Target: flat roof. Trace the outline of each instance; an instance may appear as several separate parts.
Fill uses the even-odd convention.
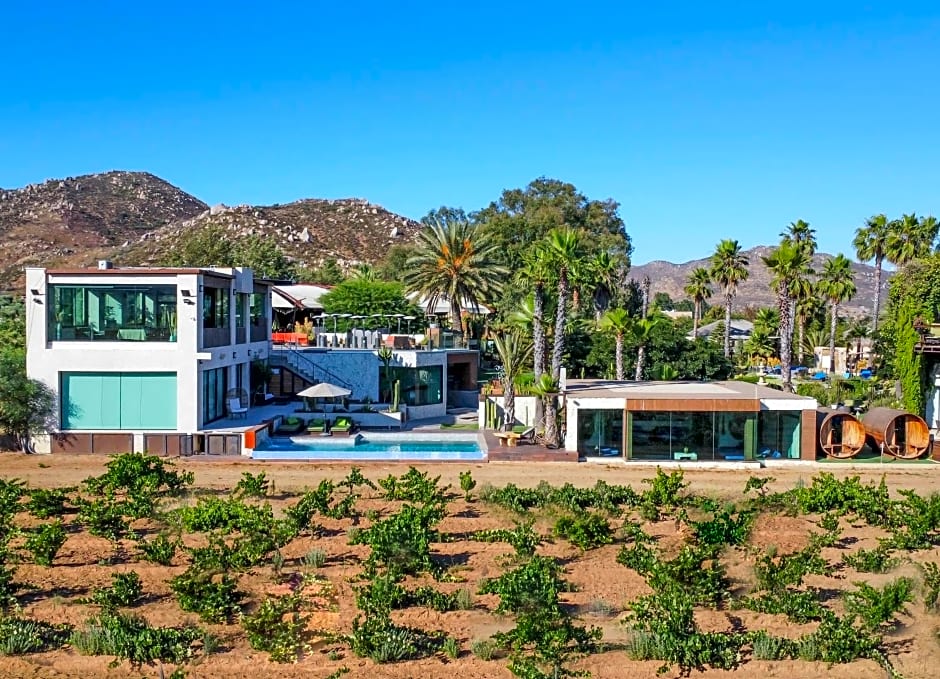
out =
[[[565,393],[570,397],[597,398],[619,398],[653,400],[659,399],[710,400],[718,399],[731,400],[800,400],[813,401],[808,397],[788,393],[762,385],[753,384],[737,380],[704,382],[696,381],[624,381],[593,379],[567,380]]]
[[[105,275],[130,275],[147,276],[152,275],[156,276],[167,275],[205,275],[228,279],[233,279],[233,275],[209,269],[178,267],[161,267],[157,268],[147,267],[114,267],[106,269],[101,269],[93,267],[85,268],[65,268],[45,269],[46,275],[86,275],[90,276]],[[257,281],[258,283],[262,283],[261,279]]]

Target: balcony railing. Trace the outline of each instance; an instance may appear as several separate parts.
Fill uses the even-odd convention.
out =
[[[216,347],[229,345],[231,341],[231,332],[230,328],[203,328],[203,347],[206,348]]]

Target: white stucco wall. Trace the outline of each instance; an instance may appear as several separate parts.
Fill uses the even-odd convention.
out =
[[[515,424],[521,425],[527,427],[535,425],[537,409],[537,397],[531,396],[517,396],[515,398]],[[495,403],[497,408],[497,416],[504,419],[504,396],[487,396],[486,400]],[[485,401],[480,401],[478,412],[478,425],[481,430],[486,428],[486,418]]]
[[[566,402],[566,429],[564,443],[565,450],[577,452],[577,432],[578,411],[582,409],[587,410],[618,410],[622,412],[626,406],[626,398],[599,398],[567,397]]]

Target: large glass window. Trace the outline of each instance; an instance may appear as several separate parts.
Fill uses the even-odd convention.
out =
[[[205,371],[202,374],[202,415],[203,425],[226,416],[226,408],[225,397],[227,389],[227,368],[218,368]]]
[[[443,403],[443,366],[430,366],[417,368],[403,367],[393,367],[389,369],[390,388],[397,379],[400,383],[400,397],[402,402],[411,406],[418,406],[438,404]]]
[[[269,329],[266,322],[265,301],[267,295],[256,292],[250,296],[250,340],[254,342],[268,339]]]
[[[755,414],[744,412],[644,412],[628,412],[630,451],[630,458],[645,460],[741,460],[753,457],[754,443]]]
[[[230,293],[228,289],[218,288],[205,288],[203,294],[203,328],[230,328],[229,315]]]
[[[63,430],[171,430],[176,428],[177,414],[177,379],[175,373],[61,373],[61,420]]]
[[[623,450],[623,420],[624,414],[622,410],[578,410],[578,450],[580,455],[591,457],[609,457],[622,456]]]
[[[756,454],[759,458],[786,459],[800,459],[801,417],[801,412],[781,411],[761,411],[758,418],[758,441]]]
[[[48,287],[47,323],[49,340],[57,341],[175,341],[177,328],[177,294],[175,285],[75,285],[53,284]]]

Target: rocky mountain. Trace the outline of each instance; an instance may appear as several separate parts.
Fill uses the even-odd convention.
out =
[[[116,171],[54,180],[11,190],[0,190],[0,287],[8,287],[22,277],[22,267],[34,265],[83,264],[93,262],[96,257],[110,256],[118,248],[136,242],[146,233],[176,221],[194,217],[207,209],[208,205],[150,173]]]
[[[117,264],[138,265],[159,262],[164,254],[174,247],[180,233],[219,224],[236,236],[254,234],[273,238],[294,261],[313,266],[333,257],[345,265],[382,260],[390,245],[412,241],[421,224],[361,199],[322,200],[310,199],[281,205],[261,206],[212,207],[150,173],[116,171],[43,182],[12,190],[0,190],[0,289],[17,289],[21,286],[23,266],[92,266],[97,259],[109,258]]]
[[[361,199],[340,199],[336,200],[306,199],[287,204],[267,206],[215,206],[189,219],[178,221],[144,236],[139,244],[125,252],[123,257],[136,263],[151,263],[159,261],[161,255],[174,245],[181,233],[214,225],[223,227],[235,237],[257,235],[273,239],[289,257],[300,264],[315,266],[330,258],[335,259],[344,267],[362,263],[375,263],[383,259],[391,245],[412,241],[421,227],[419,223]]]
[[[651,293],[664,292],[675,300],[687,299],[683,289],[692,270],[699,266],[708,268],[710,264],[708,257],[679,264],[662,261],[655,261],[631,267],[630,276],[638,281],[647,275],[651,281]],[[767,256],[774,248],[766,246],[758,246],[744,252],[749,262],[749,278],[739,287],[735,300],[735,307],[740,309],[746,306],[771,306],[776,304],[775,296],[770,286],[772,276],[760,257]],[[858,294],[844,307],[845,313],[855,315],[870,314],[874,291],[874,267],[852,262]],[[813,258],[812,267],[817,272],[822,270],[824,262],[834,256],[818,252]],[[887,288],[890,272],[884,271],[882,278],[882,300],[886,299]],[[709,303],[713,305],[722,303],[718,287],[713,285],[714,293]]]

